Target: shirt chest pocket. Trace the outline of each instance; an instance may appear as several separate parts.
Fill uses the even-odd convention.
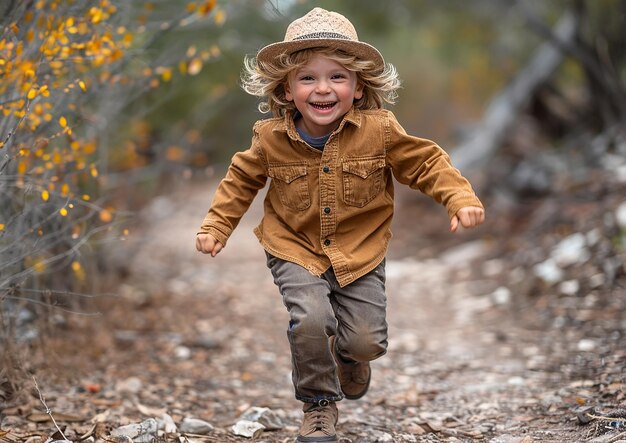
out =
[[[375,198],[383,190],[383,176],[385,165],[385,157],[367,157],[344,160],[342,164],[343,180],[343,192],[344,202],[348,205],[359,207],[363,207]]]
[[[306,163],[294,163],[292,164],[270,165],[268,169],[268,175],[272,178],[274,186],[282,204],[290,208],[297,210],[304,210],[310,207],[311,203],[309,188],[307,168]]]

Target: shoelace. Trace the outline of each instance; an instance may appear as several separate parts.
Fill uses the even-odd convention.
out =
[[[329,432],[329,421],[331,418],[326,414],[324,414],[324,408],[320,407],[316,407],[309,410],[306,414],[316,414],[312,415],[313,421],[314,431],[318,431]]]

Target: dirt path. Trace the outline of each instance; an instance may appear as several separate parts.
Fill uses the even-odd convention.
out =
[[[388,354],[374,363],[371,390],[363,400],[341,402],[339,430],[343,442],[444,442],[487,441],[493,443],[611,441],[602,430],[577,425],[576,411],[587,405],[598,404],[602,392],[613,407],[624,401],[624,345],[614,345],[608,355],[599,345],[585,354],[578,347],[584,337],[557,329],[539,329],[525,320],[542,314],[538,304],[513,302],[514,295],[498,288],[496,281],[469,271],[468,263],[478,263],[492,275],[510,272],[500,260],[485,261],[494,240],[466,237],[468,241],[418,260],[419,254],[406,254],[423,245],[412,242],[412,227],[399,223],[387,264],[388,314],[390,345]],[[89,372],[77,372],[73,392],[52,394],[57,410],[72,410],[85,418],[107,413],[100,421],[110,429],[167,412],[177,424],[186,417],[202,418],[216,427],[212,433],[188,441],[247,441],[229,432],[239,415],[250,406],[269,407],[285,424],[281,430],[263,433],[256,441],[269,442],[292,441],[301,415],[291,389],[289,351],[285,334],[287,315],[265,265],[264,254],[251,231],[261,214],[259,197],[225,248],[215,260],[194,252],[194,234],[211,200],[212,188],[195,185],[154,201],[143,213],[145,228],[132,234],[128,249],[118,249],[119,263],[130,276],[120,289],[120,298],[106,310],[98,334],[80,345],[90,361]],[[441,230],[446,228],[442,211]]]

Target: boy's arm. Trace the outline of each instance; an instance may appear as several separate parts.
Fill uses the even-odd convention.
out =
[[[484,210],[481,202],[476,195],[469,181],[453,166],[447,153],[435,143],[429,140],[408,135],[392,114],[389,112],[389,142],[387,152],[387,159],[395,177],[399,182],[419,190],[445,206],[455,231],[459,221],[462,225],[484,218]],[[476,207],[482,211],[482,216],[476,216],[474,209],[466,216],[465,211],[460,212],[463,208]]]
[[[265,186],[267,178],[265,163],[260,148],[253,143],[252,147],[246,151],[235,154],[225,177],[220,183],[216,191],[210,208],[200,227],[196,241],[197,250],[207,253],[215,254],[226,245],[228,239],[249,207],[259,190]],[[216,242],[212,246],[211,238]],[[208,233],[212,238],[204,236]]]

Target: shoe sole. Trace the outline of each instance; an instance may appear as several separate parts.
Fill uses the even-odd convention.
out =
[[[339,441],[337,437],[338,436],[320,437],[304,437],[298,436],[295,441],[298,443],[338,443]]]

